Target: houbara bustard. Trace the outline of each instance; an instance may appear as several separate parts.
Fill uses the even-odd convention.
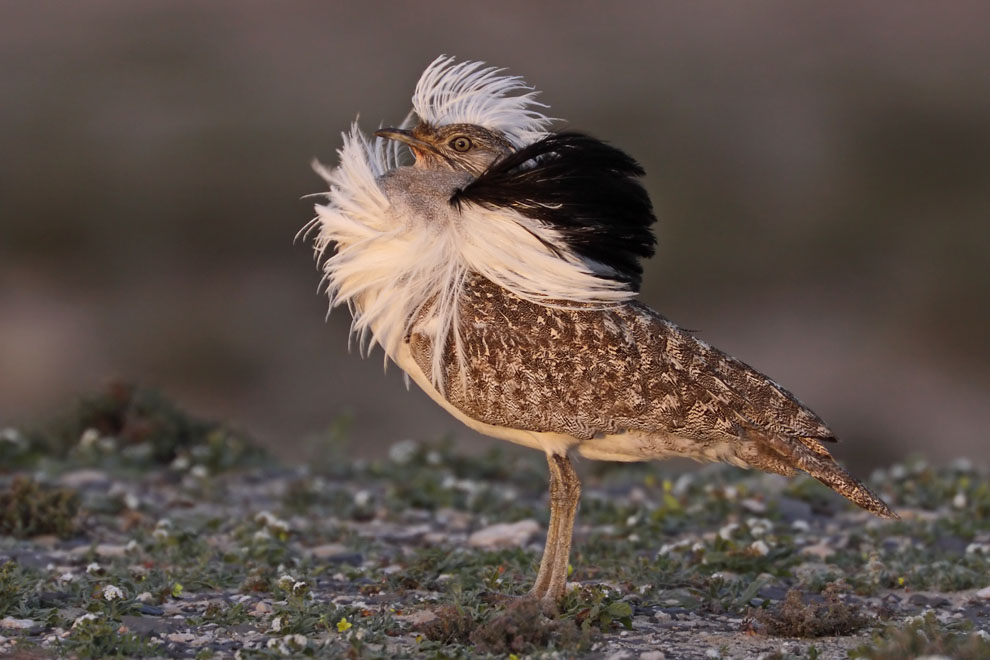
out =
[[[439,405],[478,432],[541,450],[547,455],[550,478],[550,523],[543,557],[531,596],[551,602],[563,595],[580,483],[568,457],[571,452],[596,460],[641,461],[680,456],[791,475],[801,469],[861,507],[883,517],[896,517],[886,504],[833,460],[824,444],[836,440],[821,419],[771,379],[693,336],[636,300],[642,272],[639,260],[654,254],[653,207],[639,179],[645,172],[621,150],[579,132],[553,132],[533,89],[520,78],[480,63],[439,57],[423,73],[412,96],[413,111],[401,128],[380,129],[370,138],[355,125],[344,135],[336,168],[316,167],[331,189],[310,225],[332,306],[347,304],[353,316],[352,330],[366,351],[375,344]],[[400,164],[407,146],[416,160],[410,165]]]

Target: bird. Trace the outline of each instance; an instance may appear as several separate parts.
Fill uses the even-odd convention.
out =
[[[825,446],[837,440],[821,418],[775,381],[683,329],[637,300],[643,276],[642,261],[655,253],[655,215],[638,162],[618,148],[577,130],[555,130],[537,91],[518,76],[484,63],[441,55],[427,66],[414,88],[411,112],[398,127],[363,133],[356,120],[344,134],[336,166],[313,165],[330,188],[300,233],[311,241],[331,307],[346,306],[351,314],[351,335],[365,355],[376,345],[430,398],[472,430],[545,452],[549,473],[549,522],[544,552],[529,597],[551,606],[565,595],[571,543],[582,486],[569,457],[628,462],[685,457],[792,476],[801,470],[866,510],[886,519],[897,517],[887,504],[835,461]]]

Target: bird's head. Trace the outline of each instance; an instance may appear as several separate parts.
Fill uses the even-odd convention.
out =
[[[409,146],[415,158],[415,167],[426,169],[463,171],[478,176],[497,160],[513,151],[512,145],[500,132],[472,124],[460,123],[438,126],[425,122],[420,122],[410,130],[398,128],[387,128],[376,131],[376,136],[401,142]]]
[[[408,121],[398,128],[385,128],[375,132],[378,137],[397,141],[410,147],[416,160],[414,166],[421,169],[459,171],[478,176],[496,161],[544,137],[552,120],[539,111],[545,106],[535,100],[537,93],[518,76],[503,75],[503,70],[470,61],[456,63],[452,57],[440,56],[425,70],[416,86],[412,100],[414,121]]]

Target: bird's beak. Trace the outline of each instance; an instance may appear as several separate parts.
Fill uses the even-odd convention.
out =
[[[386,128],[378,130],[374,134],[378,137],[393,140],[403,143],[411,147],[414,151],[435,151],[433,145],[417,138],[408,130],[396,128]]]

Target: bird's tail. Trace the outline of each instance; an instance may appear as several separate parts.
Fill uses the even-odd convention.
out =
[[[862,508],[880,517],[891,519],[899,518],[882,499],[872,492],[869,488],[839,465],[820,442],[814,438],[802,437],[794,438],[783,436],[772,436],[768,435],[762,438],[774,451],[782,456],[787,463],[806,472],[817,480]]]

